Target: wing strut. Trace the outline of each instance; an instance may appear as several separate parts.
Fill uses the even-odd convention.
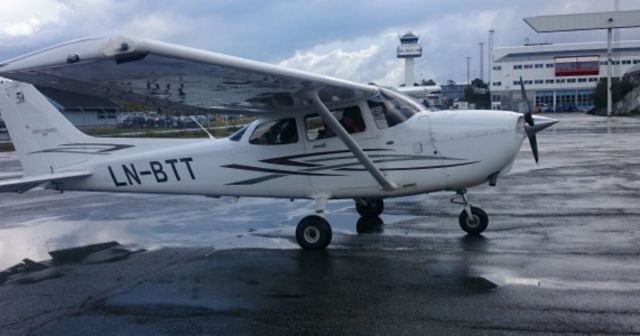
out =
[[[386,178],[381,171],[377,168],[373,162],[333,115],[320,99],[318,94],[318,90],[314,90],[308,93],[308,97],[312,100],[314,106],[323,120],[327,125],[342,141],[381,186],[385,190],[389,191],[397,189],[397,185]]]

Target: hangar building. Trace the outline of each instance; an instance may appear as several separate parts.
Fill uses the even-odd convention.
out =
[[[517,110],[521,99],[519,78],[523,79],[529,100],[542,112],[558,111],[562,112],[575,111],[589,111],[593,106],[592,94],[599,80],[606,79],[607,63],[607,42],[591,42],[587,43],[553,44],[531,44],[515,47],[493,47],[491,73],[492,109]],[[634,66],[640,64],[640,41],[621,41],[614,49],[614,75],[621,76]]]

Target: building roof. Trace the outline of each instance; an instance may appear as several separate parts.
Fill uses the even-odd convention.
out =
[[[496,62],[508,56],[517,56],[530,55],[532,56],[548,54],[559,54],[569,52],[593,52],[597,53],[606,52],[608,42],[602,41],[600,42],[564,43],[556,44],[540,44],[509,47],[497,47],[493,48],[493,58]],[[614,51],[617,52],[623,51],[626,49],[636,49],[640,51],[640,40],[628,40],[626,41],[620,41]]]
[[[417,41],[419,38],[419,37],[411,32],[407,32],[407,33],[401,36],[400,35],[400,40],[403,41],[413,41],[413,40]]]
[[[76,109],[83,108],[81,109],[111,108],[119,108],[119,106],[113,102],[107,99],[76,93],[49,88],[38,87],[38,90],[50,99],[56,107],[66,109]]]

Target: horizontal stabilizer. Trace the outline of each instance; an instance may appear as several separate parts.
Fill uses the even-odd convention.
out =
[[[74,171],[72,172],[66,172],[44,175],[30,176],[25,178],[5,180],[0,181],[0,192],[25,192],[48,182],[61,182],[69,179],[89,176],[91,173],[87,171]]]

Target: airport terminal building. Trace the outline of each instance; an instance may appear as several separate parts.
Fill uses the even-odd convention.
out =
[[[565,112],[574,111],[589,111],[593,106],[593,92],[599,80],[607,78],[607,42],[592,42],[588,43],[552,44],[530,44],[526,46],[494,48],[492,52],[491,79],[492,109],[517,110],[521,100],[520,85],[520,76],[523,80],[529,100],[542,112],[553,111]],[[614,47],[612,77],[620,77],[635,65],[640,64],[640,41],[620,41]]]

